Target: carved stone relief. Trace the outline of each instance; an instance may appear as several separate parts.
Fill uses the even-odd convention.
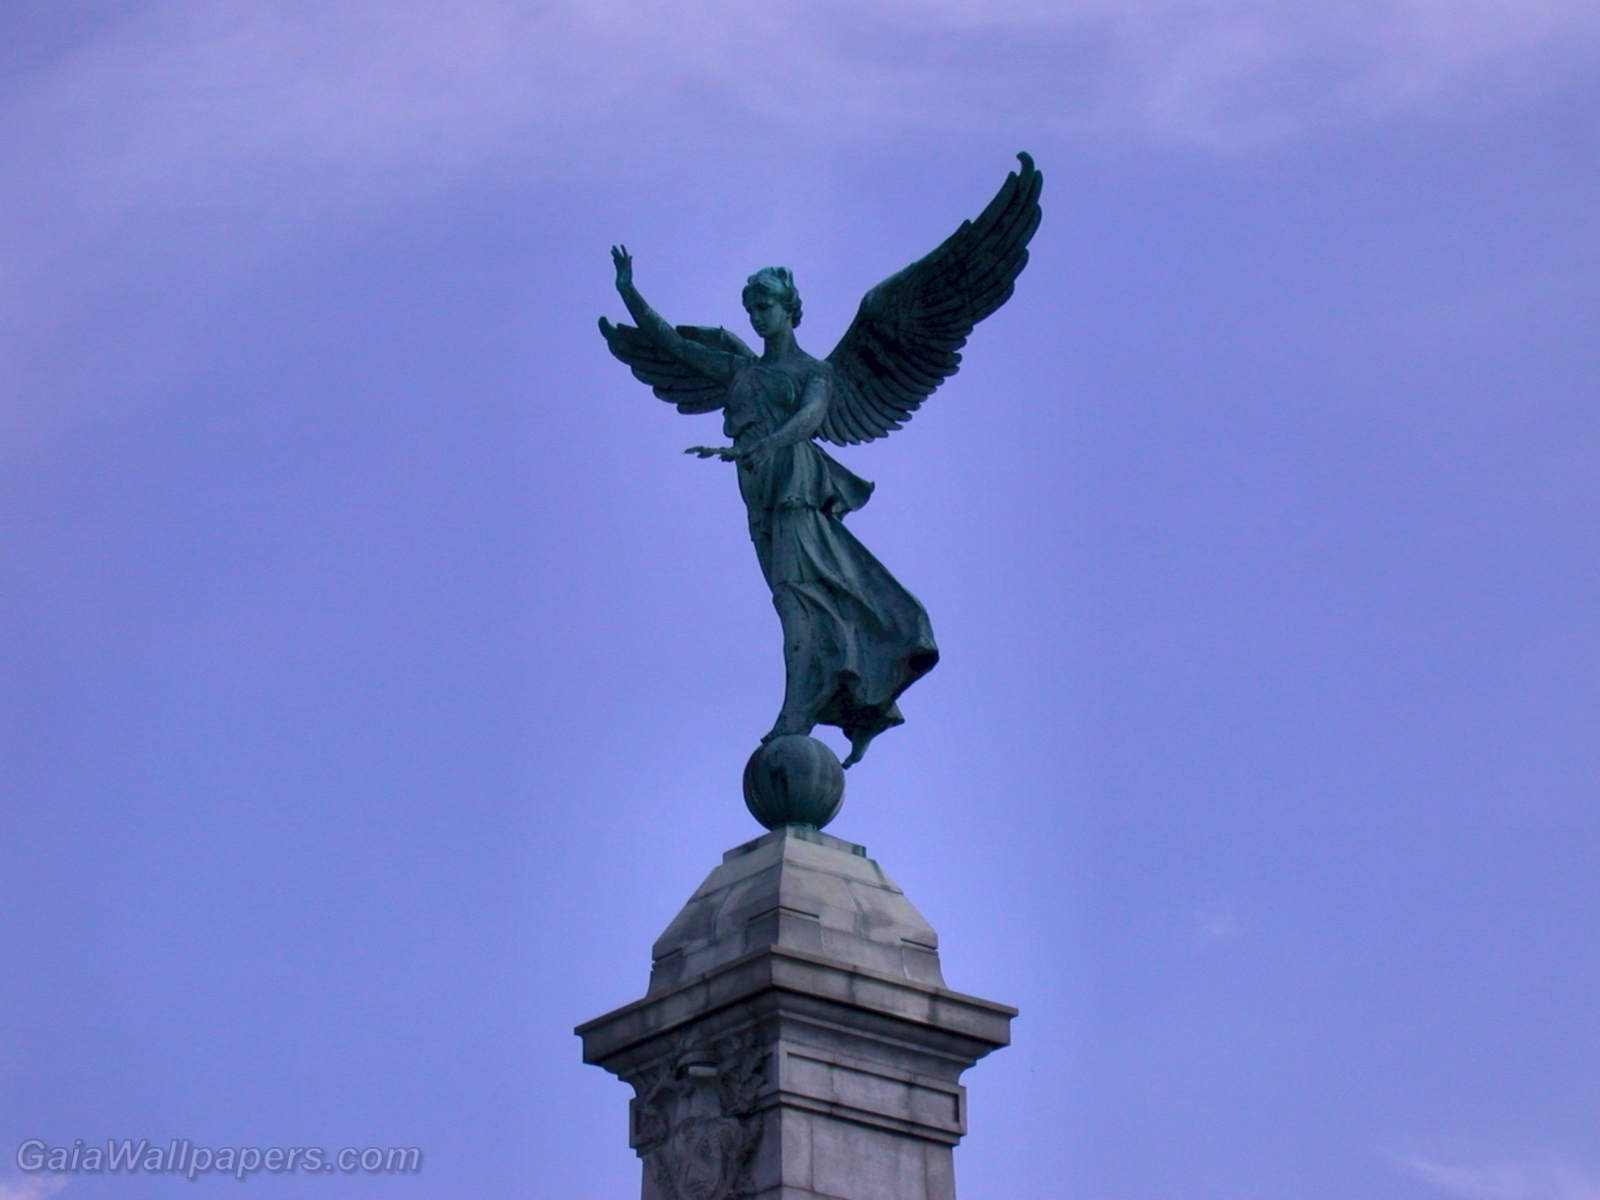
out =
[[[639,1080],[637,1097],[633,1102],[633,1146],[645,1160],[645,1168],[664,1200],[748,1200],[754,1194],[749,1171],[761,1133],[761,1117],[753,1110],[764,1081],[762,1070],[766,1054],[751,1030],[708,1046],[692,1035],[680,1036],[667,1060]]]

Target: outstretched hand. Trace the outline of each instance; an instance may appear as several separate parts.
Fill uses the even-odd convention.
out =
[[[702,459],[717,457],[723,461],[738,461],[742,456],[733,446],[722,447],[694,446],[686,449],[685,454],[693,454]]]
[[[632,259],[626,250],[626,246],[618,245],[612,247],[611,251],[616,271],[616,285],[619,291],[624,291],[632,286]]]

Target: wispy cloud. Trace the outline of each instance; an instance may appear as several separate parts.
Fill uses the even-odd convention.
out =
[[[1490,91],[1545,86],[1556,64],[1587,66],[1600,57],[1600,8],[1586,0],[1201,0],[842,0],[806,7],[741,1],[589,0],[539,5],[519,0],[156,0],[14,90],[0,112],[0,162],[7,166],[0,208],[42,219],[117,223],[130,207],[203,208],[225,190],[272,188],[275,208],[286,213],[450,179],[490,158],[536,158],[556,143],[588,146],[601,159],[633,137],[690,132],[712,96],[750,127],[778,122],[805,136],[835,141],[907,123],[1017,126],[1020,118],[1060,129],[1141,128],[1156,136],[1231,145],[1279,137],[1321,122],[1465,103]]]
[[[1464,1200],[1600,1200],[1600,1177],[1560,1158],[1523,1163],[1507,1163],[1485,1167],[1452,1166],[1417,1158],[1396,1157],[1395,1161],[1403,1171],[1449,1195]]]
[[[1421,109],[1448,111],[1537,88],[1600,59],[1600,8],[1590,0],[1049,0],[822,0],[813,6],[706,0],[148,0],[86,42],[33,69],[0,98],[0,371],[21,379],[38,356],[81,360],[81,348],[53,352],[38,331],[59,303],[71,308],[132,276],[173,279],[176,289],[265,252],[279,233],[338,212],[423,197],[480,169],[547,178],[566,169],[602,174],[640,154],[737,135],[820,147],[903,128],[989,130],[1007,135],[1106,130],[1224,148],[1252,145],[1317,126]]]
[[[1142,120],[1157,131],[1210,140],[1232,140],[1266,127],[1284,129],[1342,117],[1379,115],[1400,108],[1460,100],[1462,89],[1479,89],[1490,74],[1516,89],[1547,83],[1551,63],[1591,65],[1600,46],[1600,11],[1585,0],[1358,0],[1333,6],[1317,0],[1081,0],[1066,5],[1048,0],[900,0],[902,12],[935,13],[952,24],[974,27],[1025,24],[1035,27],[1098,26],[1108,32],[1108,52],[1119,67],[1105,77],[1106,96],[1124,119]]]
[[[13,100],[0,154],[47,157],[82,195],[127,195],[130,185],[159,202],[189,201],[211,182],[191,173],[198,163],[251,163],[261,172],[288,158],[308,170],[395,165],[448,172],[490,153],[525,153],[552,137],[625,138],[628,126],[720,93],[752,124],[775,117],[818,136],[848,137],[905,121],[1012,119],[1003,97],[1022,86],[1030,105],[1059,127],[1140,126],[1160,136],[1233,144],[1317,123],[1458,101],[1493,76],[1509,86],[1539,87],[1554,61],[1589,63],[1600,53],[1600,7],[1578,0],[1364,0],[1333,6],[1314,0],[842,0],[819,6],[752,4],[744,0],[595,0],[537,5],[520,0],[161,0],[62,60]]]

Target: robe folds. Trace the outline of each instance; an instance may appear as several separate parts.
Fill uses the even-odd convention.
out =
[[[837,725],[853,743],[849,762],[857,760],[877,733],[904,721],[895,702],[901,693],[937,663],[939,654],[925,609],[843,524],[843,517],[867,504],[873,488],[808,439],[739,463],[739,485],[748,513],[750,533],[783,627],[787,690],[778,727]],[[800,407],[804,378],[754,361],[739,370],[729,388],[724,431],[741,447],[753,444],[782,426]],[[810,359],[812,370],[827,367]]]

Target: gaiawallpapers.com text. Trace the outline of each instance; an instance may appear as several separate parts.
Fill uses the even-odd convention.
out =
[[[80,1139],[71,1146],[53,1146],[41,1139],[29,1139],[19,1144],[14,1161],[21,1172],[66,1174],[111,1172],[182,1175],[192,1180],[207,1174],[232,1175],[241,1180],[261,1171],[277,1174],[302,1173],[414,1173],[421,1170],[422,1152],[418,1147],[345,1147],[333,1153],[321,1147],[221,1147],[193,1146],[189,1140],[174,1140],[164,1147],[142,1140],[108,1140],[103,1149],[99,1144],[87,1145]]]

